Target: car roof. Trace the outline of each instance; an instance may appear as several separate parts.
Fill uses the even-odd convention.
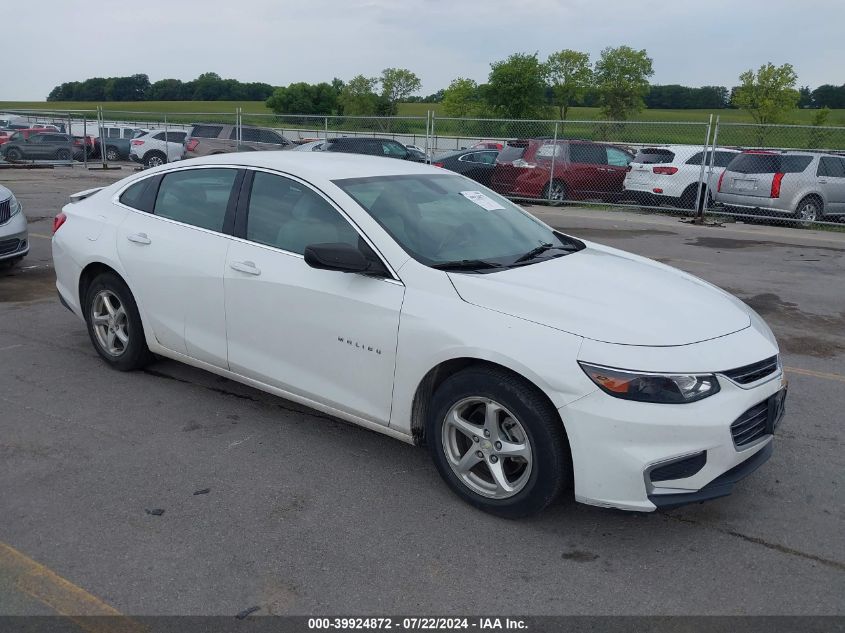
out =
[[[207,165],[230,165],[263,168],[285,172],[313,183],[329,181],[338,179],[418,174],[443,175],[443,170],[428,165],[394,158],[342,153],[316,152],[263,151],[253,152],[226,153],[179,161],[156,169],[163,172],[178,168]]]

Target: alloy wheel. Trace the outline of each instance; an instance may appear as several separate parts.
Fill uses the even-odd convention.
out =
[[[518,494],[528,482],[532,469],[533,455],[529,437],[519,420],[508,410],[500,404],[490,399],[481,397],[470,397],[461,400],[452,406],[446,415],[442,428],[442,447],[451,469],[464,485],[474,492],[487,498],[506,499]]]
[[[808,200],[801,203],[798,210],[798,216],[801,221],[807,223],[818,221],[819,210],[818,205],[814,200]]]
[[[96,294],[92,303],[91,314],[91,323],[97,342],[104,351],[111,356],[118,357],[125,352],[129,342],[129,330],[127,314],[119,298],[111,290],[102,290]]]

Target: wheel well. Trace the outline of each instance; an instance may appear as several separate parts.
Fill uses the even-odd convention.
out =
[[[110,273],[116,276],[122,280],[122,277],[112,268],[105,264],[98,262],[94,262],[86,266],[80,275],[79,282],[79,305],[84,307],[84,300],[86,292],[93,281],[97,276],[103,273]]]
[[[507,367],[496,363],[475,358],[466,357],[453,359],[440,363],[428,372],[417,387],[412,404],[411,417],[411,433],[416,445],[425,445],[425,422],[429,412],[429,406],[433,395],[439,386],[451,376],[469,367],[492,368],[509,373],[528,383],[543,398],[549,403],[553,410],[558,411],[546,393],[530,380]]]
[[[817,201],[823,210],[824,205],[824,201],[821,195],[817,193],[812,193],[807,195],[806,195],[799,201],[799,205],[805,201],[809,199],[813,199]]]

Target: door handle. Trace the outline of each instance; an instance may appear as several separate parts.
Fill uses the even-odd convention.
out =
[[[247,274],[254,275],[261,275],[261,270],[251,261],[245,261],[241,262],[235,261],[230,263],[230,267],[234,270]]]
[[[819,179],[819,181],[818,182],[822,184],[827,184],[828,181],[825,179]]]
[[[150,238],[144,233],[136,233],[136,234],[127,235],[127,239],[132,242],[143,245],[147,245],[151,244]]]

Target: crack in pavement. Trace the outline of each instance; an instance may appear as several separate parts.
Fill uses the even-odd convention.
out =
[[[663,515],[668,519],[708,529],[746,541],[785,554],[802,558],[813,561],[840,571],[845,571],[845,563],[808,553],[775,543],[772,543],[760,537],[751,536],[729,529],[708,525],[699,521],[682,517],[665,514]]]

